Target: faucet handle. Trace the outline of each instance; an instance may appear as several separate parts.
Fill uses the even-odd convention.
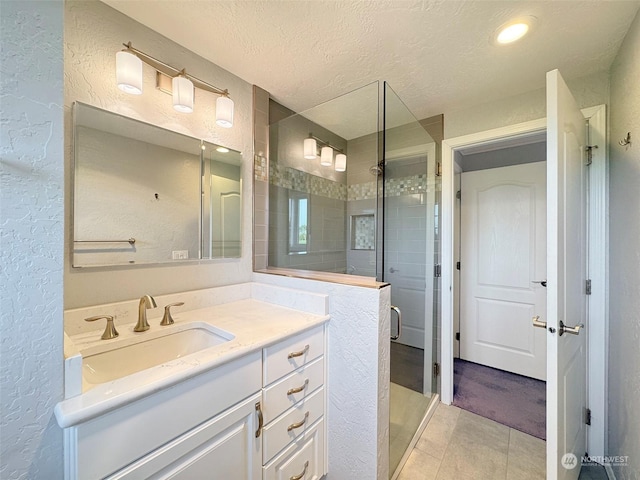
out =
[[[101,338],[102,340],[106,340],[116,338],[119,334],[116,329],[114,323],[114,317],[110,315],[97,315],[99,316],[94,316],[83,319],[88,322],[91,322],[102,319],[106,319],[107,321],[105,330]]]
[[[160,324],[161,326],[165,326],[170,325],[174,323],[174,320],[171,315],[170,308],[174,306],[180,306],[184,305],[184,302],[177,302],[175,303],[169,304],[164,307],[165,309],[163,318]]]

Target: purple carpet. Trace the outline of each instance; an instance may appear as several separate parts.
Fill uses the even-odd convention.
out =
[[[454,405],[520,431],[545,440],[546,436],[546,382],[484,366],[463,360],[454,359]]]

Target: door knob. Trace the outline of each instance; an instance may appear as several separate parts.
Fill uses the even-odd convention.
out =
[[[580,329],[584,328],[584,324],[579,324],[573,327],[569,327],[565,325],[561,320],[559,323],[559,336],[562,336],[564,333],[568,333],[574,335],[579,335],[580,331]]]
[[[541,281],[533,281],[530,283],[536,283],[540,284],[544,287],[548,286],[547,285],[547,280],[543,280]]]
[[[539,321],[540,316],[534,316],[532,319],[533,326],[536,327],[546,329],[547,324],[548,323]]]

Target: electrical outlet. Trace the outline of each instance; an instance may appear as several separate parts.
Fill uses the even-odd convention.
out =
[[[188,250],[178,250],[176,251],[172,251],[172,259],[175,260],[180,260],[187,259],[189,258],[188,254]]]

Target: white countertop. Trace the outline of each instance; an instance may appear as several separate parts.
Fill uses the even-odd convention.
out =
[[[81,394],[64,400],[56,405],[55,413],[59,426],[66,428],[89,420],[247,354],[328,321],[330,316],[308,313],[250,298],[204,308],[181,312],[177,307],[172,313],[176,325],[192,322],[204,322],[235,335],[233,339],[224,343],[107,383],[100,384]],[[100,340],[100,333],[92,332],[66,337],[73,344],[64,346],[67,357],[75,351],[93,350],[104,345],[106,350],[109,340]],[[121,342],[132,342],[160,327],[150,320],[151,330],[141,333],[133,332],[134,323],[116,325],[120,335],[117,339]]]

